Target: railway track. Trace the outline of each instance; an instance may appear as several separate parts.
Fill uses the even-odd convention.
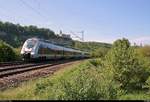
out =
[[[16,87],[22,83],[23,82],[29,80],[38,78],[43,77],[45,77],[51,75],[58,70],[67,67],[65,66],[70,66],[74,64],[78,63],[82,60],[77,59],[79,60],[71,60],[55,61],[56,62],[52,61],[43,63],[43,65],[39,63],[38,63],[39,65],[32,66],[31,64],[31,67],[29,63],[27,66],[27,64],[20,66],[22,65],[16,65],[21,67],[20,68],[16,68],[16,66],[14,67],[15,66],[9,67],[11,66],[4,67],[8,70],[3,70],[3,69],[1,66],[0,69],[1,69],[0,74],[0,91],[3,90],[4,90],[10,87]]]
[[[0,67],[0,73],[4,71],[11,70],[19,69],[29,67],[41,65],[43,63],[32,64],[34,63],[30,63],[28,64],[24,64],[16,65],[8,66]]]
[[[11,66],[12,65],[16,65],[25,64],[25,62],[21,61],[14,61],[12,62],[0,62],[0,67]]]
[[[37,69],[51,66],[54,64],[45,64],[43,65],[39,65],[28,67],[16,68],[12,70],[13,69],[9,70],[8,70],[0,72],[0,78],[5,77],[16,74],[22,73],[28,71]]]
[[[0,70],[0,78],[6,77],[17,74],[23,73],[29,71],[43,68],[50,67],[55,65],[62,64],[68,62],[72,62],[70,61],[65,60],[65,61],[50,62],[36,63],[21,64],[20,65],[18,64],[19,65],[6,66],[2,67],[1,65]]]

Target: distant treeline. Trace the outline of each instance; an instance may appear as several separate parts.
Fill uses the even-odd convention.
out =
[[[26,39],[33,37],[36,37],[48,40],[51,40],[56,39],[55,41],[61,44],[62,43],[64,43],[61,41],[64,41],[65,44],[66,42],[70,45],[65,45],[63,46],[67,46],[75,48],[84,50],[89,51],[93,51],[98,48],[100,47],[104,47],[109,48],[111,47],[111,44],[95,42],[83,42],[75,41],[71,39],[62,38],[62,37],[57,34],[55,34],[55,32],[49,29],[45,28],[39,28],[36,26],[31,25],[29,26],[22,26],[19,24],[14,24],[9,22],[5,22],[5,23],[0,21],[0,40],[2,40],[10,45],[15,48],[21,47]]]
[[[15,24],[7,22],[4,23],[0,21],[0,40],[2,40],[14,47],[16,48],[21,46],[24,42],[27,39],[31,37],[36,37],[48,40],[51,39],[55,38],[56,39],[60,39],[60,37],[63,41],[64,39],[57,35],[51,30],[46,28],[39,28],[35,26],[31,25],[32,26],[22,26],[18,24]]]

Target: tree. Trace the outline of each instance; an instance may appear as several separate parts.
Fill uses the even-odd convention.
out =
[[[14,60],[16,56],[14,51],[13,50],[11,46],[2,41],[0,41],[0,62],[9,61],[10,61]]]
[[[7,22],[6,23],[0,22],[0,35],[0,40],[2,40],[6,42],[12,46],[14,47],[18,47],[22,46],[22,43],[27,39],[31,37],[37,37],[42,38],[47,40],[51,40],[51,38],[57,38],[57,37],[53,31],[49,29],[43,28],[39,28],[36,26],[30,25],[32,26],[20,26],[19,24],[15,24]],[[1,33],[3,33],[2,35]],[[4,36],[4,32],[5,34]]]
[[[148,68],[148,66],[146,66],[144,61],[137,56],[139,56],[133,47],[131,47],[130,43],[127,39],[123,38],[116,41],[114,43],[111,50],[108,53],[106,57],[105,66],[110,68],[113,69],[114,76],[114,80],[119,83],[121,88],[128,90],[129,89],[142,88],[143,83],[144,84],[148,77],[149,76],[147,70],[146,72],[146,68]]]

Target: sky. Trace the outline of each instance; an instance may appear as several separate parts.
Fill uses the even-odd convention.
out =
[[[39,27],[43,27],[48,28],[52,30],[56,33],[57,33],[61,30],[65,33],[74,33],[79,36],[81,37],[81,31],[84,31],[84,40],[87,41],[96,41],[101,42],[112,43],[116,40],[118,39],[125,38],[129,39],[131,43],[144,44],[150,44],[150,0],[0,0],[0,21],[4,21],[4,22],[8,21],[16,24],[18,23],[21,25],[35,25]],[[72,37],[74,37],[73,34]]]

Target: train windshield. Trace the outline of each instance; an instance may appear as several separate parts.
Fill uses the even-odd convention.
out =
[[[27,48],[29,48],[29,49],[34,47],[36,43],[37,42],[33,40],[29,40],[28,42],[27,40]]]

